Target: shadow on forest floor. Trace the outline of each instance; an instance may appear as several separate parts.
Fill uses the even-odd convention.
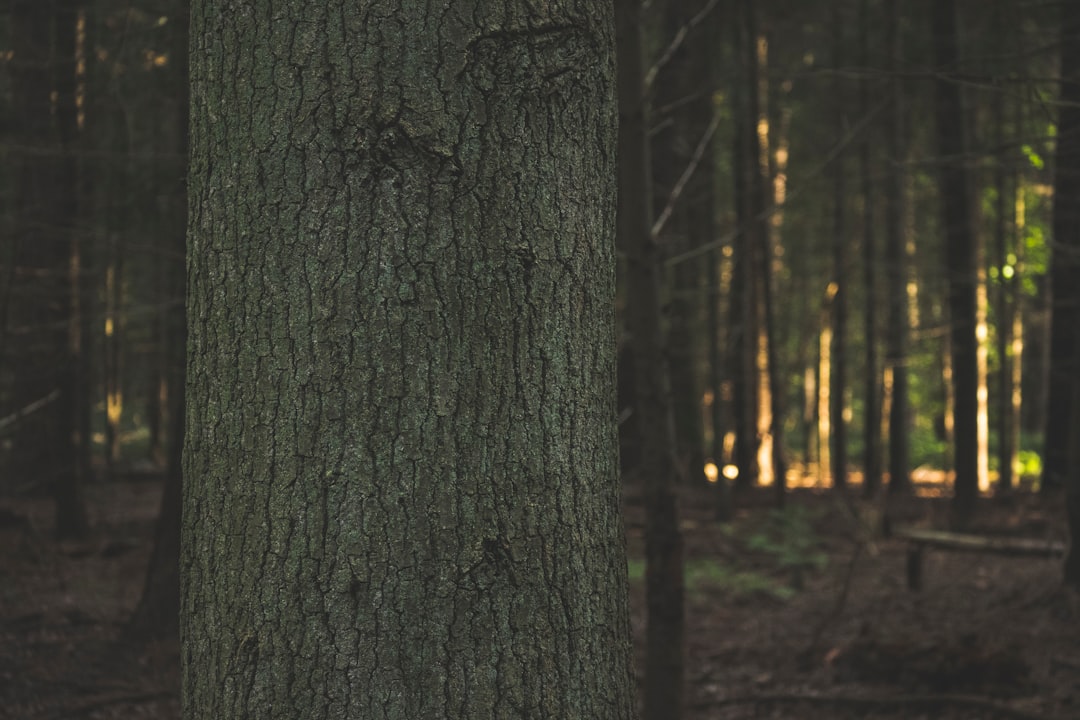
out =
[[[754,493],[729,527],[717,526],[709,520],[707,490],[683,501],[687,565],[687,718],[785,718],[813,720],[857,718],[1080,718],[1080,598],[1061,590],[1059,561],[927,551],[922,592],[912,593],[905,586],[905,546],[901,540],[878,540],[869,532],[876,505],[855,503],[859,517],[829,494],[797,490],[783,513],[768,507],[769,490]],[[82,543],[55,543],[49,537],[51,509],[46,499],[0,500],[0,716],[28,720],[91,718],[178,718],[179,651],[174,641],[136,649],[116,641],[141,591],[160,493],[157,482],[119,482],[89,487],[95,522],[94,537]],[[976,532],[1064,540],[1065,530],[1059,499],[1019,496],[1010,501],[984,500]],[[630,491],[626,510],[633,622],[639,661],[643,650],[643,512]],[[905,523],[943,527],[948,500],[912,497],[899,510]]]

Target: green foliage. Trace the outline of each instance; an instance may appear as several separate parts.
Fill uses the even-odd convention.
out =
[[[1042,473],[1042,465],[1041,456],[1036,452],[1032,450],[1020,450],[1018,454],[1018,459],[1020,467],[1020,475],[1023,477],[1041,477]]]
[[[760,597],[764,596],[779,600],[788,600],[796,594],[795,590],[782,582],[760,571],[738,569],[722,562],[710,559],[695,559],[687,562],[683,572],[688,593],[695,596],[702,596],[711,591],[719,591],[740,598]],[[645,578],[645,563],[643,559],[628,559],[628,574],[631,582],[643,582]]]
[[[790,504],[783,509],[770,511],[763,525],[747,538],[746,548],[770,555],[779,567],[787,569],[822,569],[827,563],[828,557],[819,547],[819,540],[813,527],[813,517],[810,511],[802,505]]]
[[[1038,170],[1042,170],[1045,166],[1045,161],[1031,145],[1027,144],[1024,144],[1020,147],[1023,153],[1032,167]]]

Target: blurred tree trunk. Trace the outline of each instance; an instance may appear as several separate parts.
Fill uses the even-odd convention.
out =
[[[885,362],[888,378],[886,385],[889,408],[888,422],[889,494],[911,490],[909,459],[910,410],[908,394],[909,300],[907,292],[908,262],[905,244],[906,144],[903,122],[906,116],[900,67],[903,49],[903,35],[898,0],[886,0],[886,42],[889,59],[890,104],[885,113],[885,134],[890,167],[886,177],[885,234],[884,256],[886,271],[887,310],[886,355]]]
[[[848,256],[850,252],[847,221],[846,155],[842,152],[833,162],[833,285],[831,289],[832,335],[829,414],[832,444],[830,450],[832,483],[834,487],[843,490],[847,490],[847,422],[845,416],[847,373]],[[837,144],[842,143],[848,127],[845,93],[840,73],[843,66],[844,28],[846,20],[839,3],[834,3],[832,11],[833,52],[834,78],[833,82],[834,126]]]
[[[161,331],[164,377],[158,377],[166,386],[166,438],[165,481],[152,552],[141,598],[129,622],[128,631],[132,636],[143,638],[178,637],[179,627],[180,595],[179,563],[181,534],[182,486],[182,464],[186,409],[185,394],[187,328],[184,298],[186,287],[185,259],[187,214],[188,84],[189,1],[179,0],[168,25],[171,32],[170,62],[177,100],[175,113],[173,145],[179,161],[166,163],[170,176],[177,180],[173,190],[167,193],[166,238],[168,244],[160,262],[164,269],[162,299],[165,309]]]
[[[74,2],[44,3],[17,0],[11,4],[12,57],[9,62],[15,111],[13,119],[15,145],[22,153],[16,165],[15,285],[10,289],[15,306],[9,312],[20,340],[14,361],[17,387],[12,396],[16,410],[55,396],[39,410],[19,421],[15,443],[21,455],[16,462],[22,472],[44,478],[55,500],[55,531],[59,538],[84,537],[89,525],[80,479],[78,422],[79,398],[78,322],[75,314],[78,291],[78,228],[75,93],[75,23],[77,6]]]
[[[684,648],[683,547],[678,522],[674,434],[664,356],[660,290],[661,250],[652,234],[649,182],[651,176],[648,136],[649,122],[643,84],[644,76],[640,3],[635,0],[615,0],[618,73],[619,132],[618,137],[618,244],[626,258],[628,298],[626,320],[634,350],[634,392],[637,408],[640,452],[646,508],[646,645],[644,691],[644,719],[649,720],[677,720],[682,717],[684,692]]]
[[[1045,444],[1042,488],[1059,487],[1068,479],[1072,485],[1079,466],[1069,467],[1071,459],[1069,449],[1077,435],[1070,426],[1078,418],[1073,403],[1072,383],[1077,382],[1077,325],[1080,321],[1080,8],[1074,2],[1062,5],[1059,115],[1057,128],[1052,229],[1051,292],[1052,297],[1049,381],[1050,385],[1045,422]]]
[[[954,397],[954,447],[955,481],[952,509],[952,524],[958,528],[966,527],[974,511],[978,493],[978,430],[976,309],[976,241],[972,223],[965,152],[965,126],[960,86],[954,75],[958,68],[956,8],[954,0],[940,0],[934,3],[932,13],[934,58],[938,76],[935,82],[936,117],[940,171],[940,192],[946,251],[945,263],[948,270],[948,305]]]
[[[616,202],[616,107],[612,4],[605,0],[527,8],[480,0],[426,7],[388,2],[380,7],[294,0],[237,9],[222,0],[192,2],[188,416],[184,455],[184,521],[181,566],[182,707],[187,718],[538,718],[629,720],[634,714],[625,551],[619,512],[615,392],[614,249]]]
[[[881,441],[880,364],[878,359],[877,302],[877,255],[875,225],[875,187],[871,154],[876,135],[870,134],[859,145],[859,175],[863,202],[862,213],[863,272],[864,286],[864,339],[866,350],[865,364],[864,419],[863,491],[866,497],[872,497],[879,491],[881,480]],[[859,22],[861,63],[867,73],[871,71],[872,65],[869,49],[871,29],[870,0],[861,0]],[[860,82],[859,99],[859,115],[865,117],[870,111],[869,82],[865,78]]]
[[[737,232],[734,244],[734,263],[730,305],[734,395],[733,404],[735,441],[734,463],[739,471],[734,484],[737,490],[744,491],[754,486],[759,478],[758,450],[759,444],[759,371],[757,354],[760,337],[759,315],[760,285],[757,259],[761,250],[761,234],[763,218],[760,218],[762,185],[757,130],[757,68],[752,6],[745,0],[733,0],[734,11],[730,22],[734,38],[735,58],[732,90],[734,147],[733,156],[735,213]]]
[[[651,139],[653,216],[663,223],[656,239],[669,257],[695,248],[701,241],[699,228],[691,226],[691,219],[695,218],[693,204],[701,201],[695,190],[701,186],[700,164],[689,177],[691,185],[680,186],[680,182],[694,161],[694,151],[700,139],[694,135],[697,125],[689,120],[696,100],[708,87],[698,87],[699,78],[691,76],[694,70],[690,47],[695,33],[689,26],[696,11],[689,0],[663,0],[659,6],[661,48],[667,48],[683,32],[685,37],[659,67],[651,86],[654,90],[650,122],[652,126]],[[680,262],[666,268],[663,274],[667,287],[667,326],[666,343],[678,466],[686,480],[697,486],[704,481],[704,458],[701,387],[697,363],[702,266],[696,262]]]

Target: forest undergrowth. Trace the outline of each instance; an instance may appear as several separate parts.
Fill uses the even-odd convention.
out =
[[[924,560],[924,588],[916,593],[906,587],[904,540],[878,538],[873,529],[880,520],[881,502],[841,501],[835,494],[801,490],[792,493],[784,510],[772,509],[770,490],[755,491],[729,526],[712,522],[708,489],[684,492],[682,529],[685,542],[688,634],[686,691],[687,717],[698,719],[775,718],[939,718],[959,720],[989,718],[1066,719],[1080,716],[1080,597],[1061,588],[1059,560],[928,551]],[[125,622],[138,599],[150,550],[161,484],[143,481],[100,484],[88,487],[96,531],[88,542],[56,543],[50,538],[51,506],[45,498],[10,498],[0,501],[0,718],[27,720],[178,718],[179,650],[175,642],[139,643],[124,638]],[[981,504],[975,532],[1052,540],[1066,539],[1060,498],[1019,495],[1007,500],[986,498]],[[639,667],[644,654],[643,511],[632,488],[625,494],[633,625]],[[914,497],[893,508],[900,521],[911,526],[945,527],[948,499]]]

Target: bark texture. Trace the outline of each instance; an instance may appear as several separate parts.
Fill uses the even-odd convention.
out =
[[[625,558],[618,506],[615,392],[614,282],[615,128],[612,8],[608,1],[555,2],[541,6],[472,1],[419,4],[403,0],[244,3],[198,0],[192,6],[188,397],[181,576],[183,709],[185,718],[631,718],[633,714]]]

